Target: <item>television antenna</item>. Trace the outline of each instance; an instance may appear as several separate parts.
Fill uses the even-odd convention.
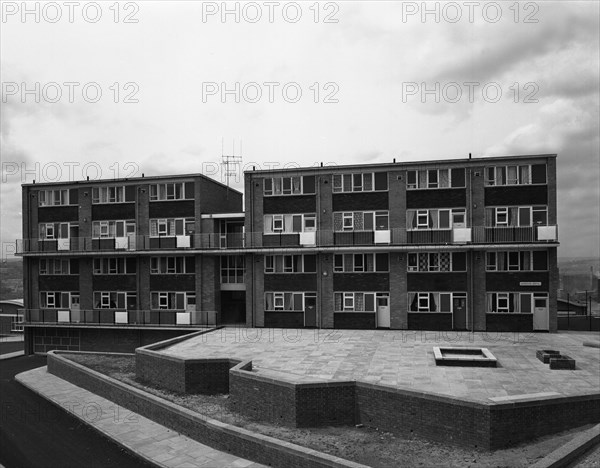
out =
[[[225,154],[224,147],[224,140],[222,137],[222,160],[221,165],[224,167],[223,172],[226,179],[226,184],[229,189],[229,181],[231,176],[236,176],[237,172],[237,168],[241,165],[242,159],[242,141],[240,140],[240,146],[238,155],[236,155],[235,146],[235,140],[232,141],[232,154]]]

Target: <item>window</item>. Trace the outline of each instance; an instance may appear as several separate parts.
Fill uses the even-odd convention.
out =
[[[406,174],[406,185],[408,190],[419,189],[434,189],[457,188],[461,188],[465,187],[465,168],[458,168],[452,169],[444,168],[442,169],[409,170]]]
[[[125,202],[125,186],[107,186],[105,187],[94,187],[92,190],[92,203],[96,204],[115,203],[121,203]]]
[[[196,295],[192,292],[151,292],[151,310],[179,310],[183,311],[191,308],[195,309],[196,301]]]
[[[76,226],[69,223],[39,223],[39,239],[42,240],[68,239],[69,237],[70,228]]]
[[[264,230],[265,234],[280,233],[289,233],[310,232],[316,230],[316,214],[273,214],[273,215],[264,215]]]
[[[79,304],[79,293],[73,292],[64,292],[40,292],[40,308],[55,309],[68,309],[75,304]]]
[[[69,190],[65,189],[53,189],[49,190],[40,190],[38,194],[38,201],[40,207],[47,206],[52,206],[69,205]]]
[[[70,259],[51,259],[41,258],[39,261],[39,275],[67,275],[71,274],[71,262],[75,265],[78,263],[76,259],[68,260]],[[75,270],[72,274],[76,274]]]
[[[264,269],[265,273],[316,273],[316,255],[267,255],[265,258],[265,262]]]
[[[387,172],[380,172],[376,173],[363,173],[341,174],[333,174],[333,193],[346,192],[384,191],[388,190]]]
[[[364,231],[385,230],[389,230],[389,214],[387,211],[373,212],[366,212],[359,211],[355,212],[333,212],[334,230],[337,231]]]
[[[287,177],[283,177],[265,178],[263,186],[264,190],[263,192],[265,196],[295,195],[299,195],[305,193],[314,193],[314,188],[308,186],[312,184],[306,184],[308,187],[303,187],[303,183],[304,179],[315,179],[313,177],[289,176]]]
[[[462,227],[466,227],[466,209],[462,208],[455,208],[453,209],[433,209],[411,210],[406,210],[406,220],[407,230],[443,230]]]
[[[107,257],[105,258],[93,258],[93,275],[135,274],[137,269],[136,266],[136,258],[112,257]]]
[[[240,284],[244,283],[245,259],[243,255],[233,255],[229,256],[221,256],[221,284]]]
[[[334,254],[334,272],[338,273],[377,272],[387,272],[389,269],[389,254],[385,253],[377,254],[370,253],[359,254]]]
[[[172,256],[170,257],[165,256],[161,257],[151,257],[150,262],[150,274],[190,274],[195,273],[195,261],[194,257],[188,256]]]
[[[150,237],[170,237],[188,235],[194,234],[195,226],[194,218],[164,218],[160,219],[150,219]]]
[[[92,221],[92,238],[108,238],[123,237],[135,235],[136,227],[135,221],[131,220],[111,220],[107,221]]]
[[[316,292],[265,292],[265,311],[270,312],[277,311],[296,312],[305,311],[305,302],[307,298],[316,298]]]
[[[546,164],[526,164],[524,165],[490,166],[485,169],[485,185],[488,186],[525,185],[536,184],[546,184]]]
[[[487,292],[487,313],[533,313],[533,305],[536,299],[544,299],[547,301],[548,293],[516,292]]]
[[[22,315],[16,315],[12,317],[11,324],[11,332],[23,332],[24,330],[24,316]]]
[[[547,251],[495,251],[486,253],[486,271],[546,271],[548,268],[548,262]]]
[[[112,309],[135,310],[137,306],[137,297],[135,292],[109,291],[94,291],[93,293],[94,309]]]
[[[454,306],[455,300],[462,299],[464,303],[466,300],[466,292],[409,292],[408,296],[409,312],[427,312],[450,313],[454,312]]]
[[[334,312],[375,312],[376,310],[377,299],[385,297],[389,299],[389,292],[334,292]]]
[[[529,227],[537,225],[547,225],[547,206],[515,206],[511,207],[486,207],[485,221],[487,227]]]
[[[150,201],[178,200],[186,199],[184,187],[184,182],[178,182],[176,183],[168,183],[156,184],[150,185]]]

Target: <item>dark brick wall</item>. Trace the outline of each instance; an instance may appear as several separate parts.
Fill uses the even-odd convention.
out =
[[[46,353],[52,350],[87,351],[120,352],[133,352],[135,348],[185,334],[189,334],[191,330],[179,330],[109,329],[89,328],[27,327],[25,333],[25,349],[30,349],[34,353]],[[95,317],[89,317],[98,321],[98,311],[86,311],[87,314],[95,313]],[[28,348],[30,342],[32,347]]]
[[[132,274],[130,275],[94,275],[92,282],[94,291],[124,291],[135,292],[137,288],[136,275]]]
[[[333,276],[333,287],[334,291],[371,291],[389,292],[389,273],[335,273]]]
[[[194,209],[194,200],[180,200],[176,201],[151,201],[149,205],[149,218],[161,218],[184,217],[194,217],[195,214]]]
[[[159,399],[120,382],[100,378],[85,368],[69,361],[61,356],[49,355],[48,362],[49,372],[72,383],[152,420],[182,434],[218,450],[226,452],[270,466],[297,468],[326,468],[348,466],[341,462],[335,462],[332,457],[324,458],[308,450],[284,445],[264,436],[256,435],[248,431],[228,425],[215,425],[205,416],[187,410],[175,411]]]
[[[78,221],[79,211],[77,206],[49,206],[47,207],[40,207],[38,210],[38,222],[71,222]],[[37,238],[37,233],[34,237]]]
[[[39,275],[39,291],[79,291],[79,275]]]
[[[359,312],[334,312],[334,323],[333,328],[340,329],[376,329],[376,313],[372,312],[367,312],[363,313]]]
[[[184,291],[193,292],[196,288],[196,279],[194,274],[167,274],[163,275],[150,275],[150,291]],[[218,282],[218,277],[214,279]]]
[[[489,187],[485,188],[485,206],[536,205],[546,205],[548,202],[548,187],[545,185],[523,185],[519,186]]]
[[[264,327],[285,328],[300,328],[304,327],[304,312],[264,312]]]
[[[437,291],[447,291],[462,292],[467,291],[467,273],[407,273],[407,290],[414,292]]]
[[[466,190],[463,188],[448,189],[414,190],[407,190],[406,195],[406,199],[407,209],[444,208],[466,207]]]
[[[531,332],[533,329],[533,314],[507,313],[488,313],[486,316],[486,331],[491,332],[509,331],[514,332]]]
[[[317,275],[313,273],[285,274],[278,273],[276,274],[264,274],[264,285],[265,291],[302,291],[309,292],[316,291],[317,283]]]
[[[549,272],[488,272],[486,275],[486,285],[487,291],[519,291],[547,292],[549,289]],[[540,282],[541,286],[520,286],[519,282]]]
[[[92,205],[92,220],[124,220],[135,219],[135,203],[118,203],[116,204],[96,204]]]
[[[25,340],[33,343],[33,353],[46,353],[52,350],[58,350],[79,351],[80,345],[80,330],[76,329],[56,328],[32,328],[26,328]],[[28,349],[26,344],[24,349]]]
[[[136,378],[156,386],[180,393],[222,394],[229,393],[229,369],[238,363],[231,362],[227,359],[208,359],[186,360],[169,356],[151,351],[139,350],[136,353]]]
[[[350,425],[355,424],[355,387],[354,382],[331,382],[308,384],[285,382],[254,375],[246,371],[234,369],[230,374],[230,395],[234,404],[235,410],[254,419],[295,427],[309,427]]]
[[[458,400],[454,400],[403,391],[359,382],[356,386],[357,405],[360,423],[386,431],[403,434],[415,434],[422,437],[460,446],[486,448],[485,444],[489,431],[485,407],[477,405],[462,404]]]
[[[266,196],[263,200],[263,210],[264,214],[287,214],[316,213],[316,197],[313,195],[295,195],[293,196]]]
[[[381,191],[379,192],[368,192],[346,193],[333,193],[333,211],[349,211],[374,210],[387,211],[389,207],[388,196],[388,191]]]
[[[299,246],[299,233],[293,234],[275,234],[263,235],[263,246],[267,247],[290,246]]]
[[[415,312],[410,312],[408,315],[408,329],[413,330],[452,330],[452,313],[441,313],[425,312],[421,313]]]

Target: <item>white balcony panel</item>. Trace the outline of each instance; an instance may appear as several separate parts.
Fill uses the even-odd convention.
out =
[[[299,241],[302,246],[315,246],[316,244],[316,232],[312,231],[314,232],[301,232],[300,234]]]
[[[556,226],[539,226],[537,227],[538,233],[538,240],[546,240],[550,241],[557,240],[557,231]]]
[[[188,312],[179,312],[177,313],[176,314],[176,324],[179,325],[190,325],[191,322],[190,317],[190,313]]]
[[[183,236],[176,236],[176,244],[177,248],[190,248],[191,245],[190,240],[190,236],[186,235],[181,235]]]
[[[60,238],[62,239],[58,239],[57,248],[57,250],[62,251],[70,250],[70,239],[68,238]]]
[[[389,244],[391,241],[391,231],[389,230],[378,230],[374,231],[374,243],[377,244]]]
[[[57,313],[57,322],[65,323],[69,323],[70,321],[70,310],[58,310]]]
[[[115,314],[115,323],[126,324],[128,323],[128,313],[125,311],[116,311]]]
[[[128,247],[129,241],[128,243],[129,239],[128,237],[115,237],[115,249],[127,249]]]
[[[453,242],[456,243],[464,243],[471,242],[472,238],[472,235],[471,228],[454,228],[453,231]]]

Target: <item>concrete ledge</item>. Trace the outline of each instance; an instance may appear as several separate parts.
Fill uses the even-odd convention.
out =
[[[600,424],[599,424],[577,436],[572,440],[548,455],[531,466],[531,468],[556,468],[565,467],[582,455],[589,449],[600,442]]]
[[[366,466],[267,436],[253,433],[247,430],[212,419],[165,400],[85,367],[68,359],[60,354],[74,354],[51,350],[48,354],[48,371],[57,376],[139,414],[216,449],[264,464],[297,468],[327,467],[366,468]]]
[[[589,347],[600,348],[600,342],[592,341],[584,341],[583,344],[583,346]]]

